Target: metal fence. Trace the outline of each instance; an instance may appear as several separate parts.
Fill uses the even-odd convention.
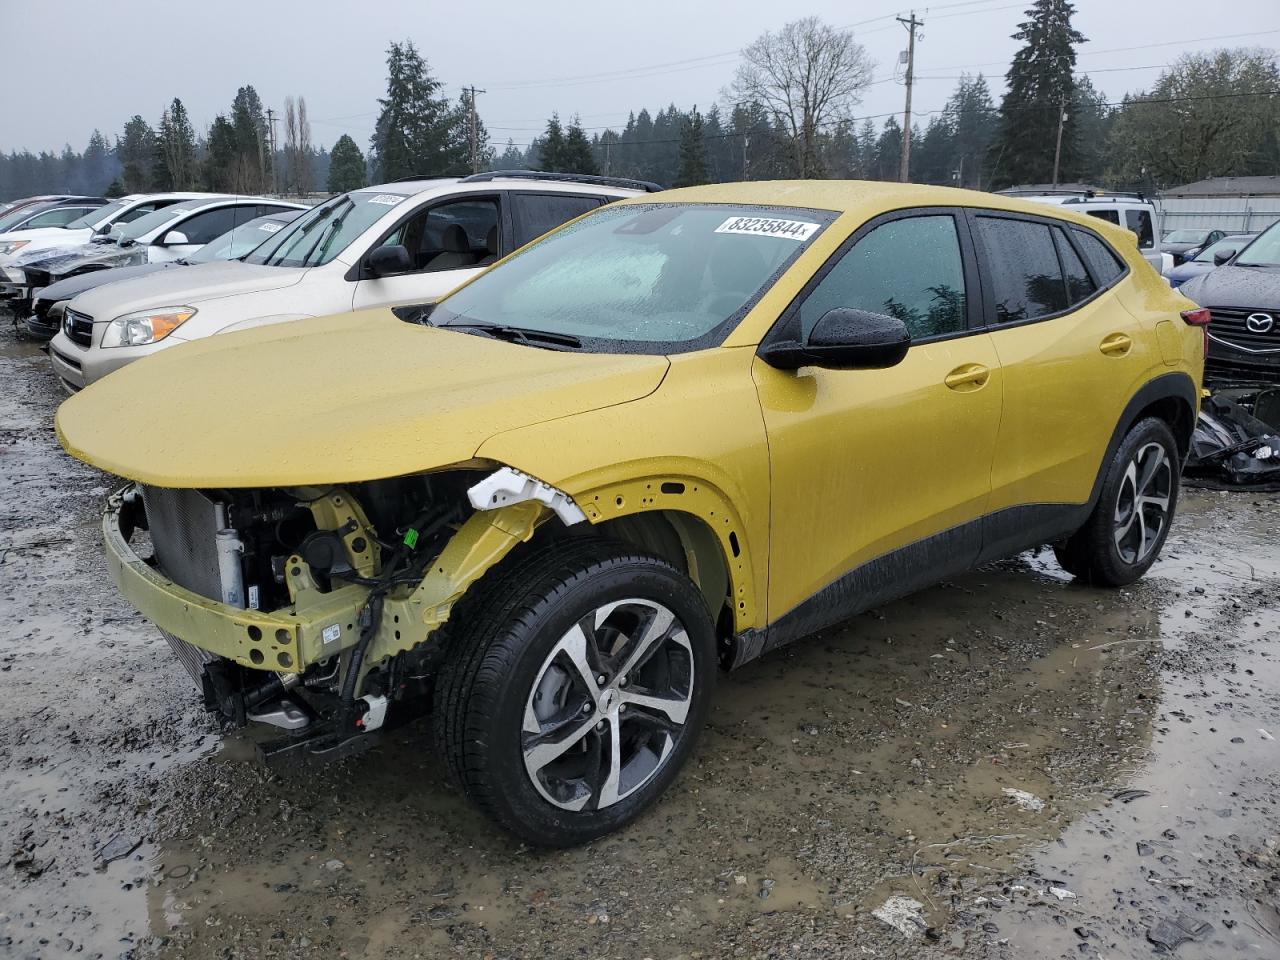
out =
[[[1257,196],[1253,197],[1214,197],[1162,198],[1157,201],[1161,232],[1183,228],[1212,228],[1242,232],[1258,232],[1280,219],[1280,196]]]

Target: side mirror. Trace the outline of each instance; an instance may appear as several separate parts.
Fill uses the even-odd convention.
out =
[[[406,247],[402,245],[390,245],[378,247],[368,255],[365,262],[367,270],[376,278],[384,277],[412,272],[414,266],[413,261]]]
[[[788,341],[772,344],[762,349],[761,358],[778,369],[795,370],[807,365],[834,369],[880,369],[895,366],[904,359],[911,344],[910,334],[903,320],[886,315],[845,308],[835,308],[820,316],[804,344]]]
[[[177,230],[173,230],[166,233],[161,242],[162,246],[183,245],[190,243],[185,233]]]
[[[1213,262],[1215,266],[1219,266],[1223,265],[1236,255],[1237,251],[1234,249],[1223,249],[1214,253]]]

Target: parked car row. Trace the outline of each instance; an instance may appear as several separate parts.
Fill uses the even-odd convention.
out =
[[[529,174],[391,183],[342,195],[299,215],[242,258],[171,267],[85,290],[66,303],[50,356],[69,391],[56,423],[68,452],[130,482],[109,498],[103,521],[108,567],[124,595],[159,628],[212,709],[234,725],[259,720],[288,730],[264,754],[338,756],[369,743],[367,734],[429,707],[436,745],[468,797],[500,824],[535,845],[578,844],[623,826],[651,805],[680,772],[708,715],[716,673],[968,567],[1049,542],[1067,572],[1102,586],[1131,584],[1155,562],[1176,513],[1179,473],[1196,421],[1208,313],[1169,287],[1149,266],[1143,240],[1094,216],[1088,204],[1040,204],[950,188],[830,181],[723,184],[654,193],[640,184]],[[947,469],[921,470],[919,450]]]

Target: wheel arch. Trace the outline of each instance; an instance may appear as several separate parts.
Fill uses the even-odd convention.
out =
[[[1147,382],[1134,393],[1118,420],[1099,467],[1089,502],[1091,508],[1097,502],[1106,473],[1106,468],[1123,439],[1137,422],[1147,417],[1154,416],[1168,423],[1177,441],[1179,455],[1184,459],[1189,451],[1199,407],[1197,387],[1191,377],[1184,372],[1172,372],[1158,376]]]

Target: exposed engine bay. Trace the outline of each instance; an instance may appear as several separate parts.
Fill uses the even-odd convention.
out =
[[[231,726],[263,721],[294,733],[281,749],[304,744],[308,752],[323,752],[384,724],[392,703],[398,720],[417,715],[428,705],[432,660],[442,654],[441,644],[410,641],[430,634],[429,622],[410,630],[408,611],[430,607],[412,603],[430,568],[448,544],[477,512],[472,491],[482,480],[486,508],[502,508],[518,500],[486,470],[455,470],[325,489],[251,490],[190,490],[134,485],[118,494],[120,533],[141,561],[180,588],[232,609],[300,619],[307,610],[333,611],[335,622],[318,629],[320,644],[288,639],[286,627],[271,630],[249,621],[244,638],[229,656],[210,651],[218,645],[205,636],[181,636],[148,611],[203,694],[205,705]],[[523,505],[544,516],[550,497],[538,498],[538,482],[506,470],[534,490]],[[149,556],[139,531],[147,531]]]

